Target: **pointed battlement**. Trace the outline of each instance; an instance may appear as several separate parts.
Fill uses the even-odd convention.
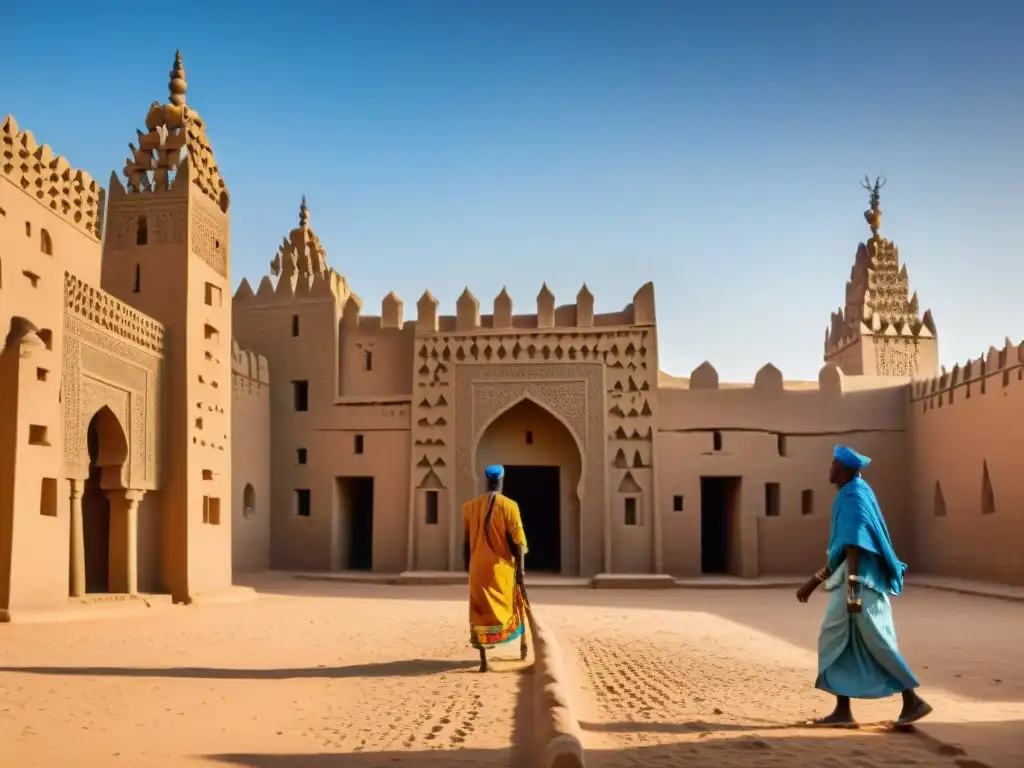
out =
[[[127,159],[123,171],[127,184],[123,186],[115,175],[111,182],[111,198],[127,195],[170,193],[176,188],[193,184],[226,214],[230,205],[230,196],[216,163],[211,145],[206,134],[205,123],[198,113],[184,102],[187,86],[181,52],[177,51],[170,75],[168,103],[162,105],[155,100],[151,105],[145,121],[147,133],[137,132],[138,146],[129,142],[130,155]]]
[[[3,146],[2,177],[81,231],[98,241],[102,237],[105,191],[87,172],[74,169],[64,157],[54,154],[48,145],[39,145],[30,131],[22,131],[12,115],[8,115],[0,128]]]
[[[911,293],[907,268],[900,264],[898,247],[879,233],[883,213],[879,206],[879,192],[885,181],[877,179],[872,186],[866,178],[863,186],[870,191],[870,207],[864,214],[873,234],[868,241],[859,245],[850,277],[846,285],[845,305],[832,313],[830,325],[825,331],[824,360],[835,363],[849,375],[913,376],[935,369],[937,362],[937,333],[930,309],[921,314],[917,293]]]
[[[536,314],[515,315],[513,299],[505,287],[493,300],[492,314],[481,314],[479,301],[466,287],[458,299],[454,316],[438,315],[439,302],[429,291],[425,291],[417,303],[417,335],[443,332],[470,333],[481,331],[606,327],[615,326],[654,326],[656,319],[653,283],[648,282],[637,291],[632,302],[618,313],[594,314],[594,298],[585,283],[577,294],[575,304],[557,306],[554,294],[544,282],[535,299]]]
[[[1007,336],[1002,348],[990,347],[987,353],[962,365],[958,364],[948,371],[943,367],[940,375],[924,379],[917,379],[911,385],[910,395],[912,403],[922,403],[922,410],[926,412],[934,408],[950,407],[958,398],[969,399],[974,395],[986,395],[989,391],[1004,392],[1005,388],[1024,385],[1024,342],[1015,345]]]

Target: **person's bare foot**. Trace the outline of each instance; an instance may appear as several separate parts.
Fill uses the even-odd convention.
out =
[[[932,713],[933,707],[924,700],[915,694],[911,697],[904,698],[903,707],[899,716],[895,722],[895,727],[905,727],[922,719]]]

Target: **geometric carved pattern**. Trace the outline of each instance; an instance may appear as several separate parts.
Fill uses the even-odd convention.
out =
[[[184,242],[185,224],[185,204],[177,208],[158,208],[123,205],[109,207],[107,218],[106,238],[112,250],[122,250],[136,246],[140,216],[145,216],[147,228],[147,245],[172,245]]]
[[[650,471],[656,408],[657,366],[653,329],[634,326],[610,326],[605,328],[452,332],[417,336],[413,394],[411,482],[414,488],[429,478],[457,491],[450,496],[452,539],[456,541],[460,504],[474,495],[478,486],[474,461],[479,432],[492,417],[523,397],[530,397],[564,421],[584,451],[580,490],[583,544],[590,552],[599,547],[605,512],[606,477],[615,470],[612,463],[616,451],[626,444],[629,462],[637,466],[637,448],[644,471]]]
[[[122,424],[128,444],[128,461],[122,481],[127,489],[152,490],[159,488],[159,460],[160,400],[162,380],[162,356],[151,351],[155,338],[153,334],[145,332],[145,323],[153,323],[159,330],[159,345],[162,349],[162,326],[131,310],[137,316],[127,333],[123,332],[123,315],[120,323],[114,321],[114,314],[95,309],[111,306],[114,300],[105,293],[69,276],[74,295],[88,298],[66,306],[64,320],[62,391],[61,397],[64,415],[64,467],[66,477],[82,477],[89,462],[86,437],[89,421],[102,406],[107,405]]]
[[[219,275],[226,278],[228,274],[227,251],[227,232],[213,216],[203,210],[197,205],[192,208],[190,232],[191,250],[211,267]]]
[[[92,286],[65,271],[65,311],[74,313],[96,325],[160,355],[163,353],[164,331],[162,324],[126,305],[104,291]]]
[[[540,363],[536,364],[476,365],[458,365],[455,372],[456,480],[455,510],[460,509],[462,503],[474,496],[478,486],[475,450],[483,430],[497,415],[524,398],[530,398],[564,422],[583,451],[580,490],[580,521],[589,533],[602,530],[605,504],[604,459],[603,366],[598,363]],[[459,517],[456,513],[452,524],[454,528]]]
[[[37,144],[29,131],[22,132],[12,117],[8,116],[0,127],[3,148],[0,170],[13,184],[53,211],[77,229],[99,241],[101,233],[104,191],[86,172],[74,170],[64,157],[54,155],[48,146]]]

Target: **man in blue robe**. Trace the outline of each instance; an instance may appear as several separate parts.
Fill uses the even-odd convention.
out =
[[[820,584],[831,593],[820,631],[818,647],[819,661],[816,687],[837,697],[836,709],[828,716],[812,721],[813,725],[844,728],[856,727],[850,700],[883,698],[898,693],[902,694],[903,706],[895,726],[906,726],[927,716],[933,709],[916,692],[919,682],[899,652],[889,597],[901,595],[906,565],[897,558],[876,495],[860,473],[872,460],[847,447],[836,446],[828,479],[839,489],[833,507],[827,565],[816,573],[797,593],[798,600],[805,603]]]

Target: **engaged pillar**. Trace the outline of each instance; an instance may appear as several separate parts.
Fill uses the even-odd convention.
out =
[[[85,595],[86,588],[85,575],[85,554],[83,520],[82,499],[84,480],[69,477],[71,510],[70,519],[70,558],[69,593],[71,597],[80,597]]]
[[[110,536],[109,543],[110,591],[114,593],[134,594],[138,592],[138,506],[144,495],[144,491],[128,490],[120,490],[107,493],[110,504]]]

